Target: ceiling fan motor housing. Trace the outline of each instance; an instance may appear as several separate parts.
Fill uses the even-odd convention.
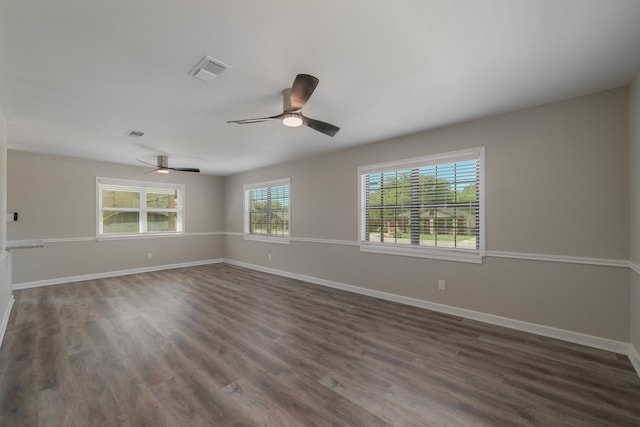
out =
[[[168,168],[168,156],[163,155],[159,155],[158,157],[157,155],[157,166],[160,168]]]

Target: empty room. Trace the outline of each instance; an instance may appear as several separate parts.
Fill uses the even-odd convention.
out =
[[[0,426],[640,426],[640,2],[632,0],[291,1],[91,1],[0,0]]]

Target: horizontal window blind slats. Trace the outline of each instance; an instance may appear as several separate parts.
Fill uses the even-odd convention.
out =
[[[258,184],[253,184],[244,186],[245,192],[245,232],[251,235],[277,237],[289,237],[289,184],[279,184],[283,181],[273,181],[279,185],[268,185],[263,187]]]
[[[135,193],[140,192],[141,187],[136,186],[132,186],[114,185],[102,184],[103,191],[125,192],[131,192]]]
[[[480,176],[479,151],[474,151],[452,161],[432,162],[425,164],[413,162],[406,166],[397,164],[395,170],[387,165],[376,171],[373,167],[360,168],[363,178],[363,196],[364,210],[361,214],[364,225],[362,241],[399,245],[426,246],[450,248],[478,249],[480,242],[480,194],[479,190]]]

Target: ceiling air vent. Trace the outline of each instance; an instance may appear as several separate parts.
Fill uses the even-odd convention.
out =
[[[138,138],[143,136],[144,134],[144,132],[137,130],[131,129],[126,132],[125,135]]]
[[[201,80],[205,82],[210,82],[214,79],[226,69],[231,67],[230,66],[209,56],[205,56],[191,71],[189,74],[193,77],[197,79]]]

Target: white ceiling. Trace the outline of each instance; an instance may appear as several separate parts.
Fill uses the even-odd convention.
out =
[[[205,174],[226,175],[292,159],[626,85],[640,66],[640,0],[328,0],[316,1],[292,0],[189,0],[0,0],[0,101],[9,125],[9,148],[140,165],[135,158],[153,162],[157,154],[170,154],[170,167],[200,167]],[[227,124],[228,120],[276,115],[282,111],[282,89],[289,87],[297,73],[313,74],[321,81],[304,110],[305,115],[342,127],[334,139],[306,127],[288,128],[275,121],[247,125]],[[233,66],[209,84],[190,78],[188,73],[206,54]],[[146,132],[139,140],[124,135],[129,128]]]

